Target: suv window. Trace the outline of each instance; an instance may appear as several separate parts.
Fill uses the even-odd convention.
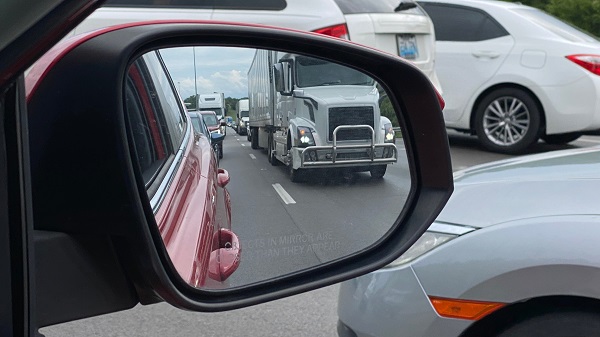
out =
[[[143,56],[152,77],[153,83],[155,89],[153,93],[158,99],[161,105],[162,110],[164,114],[168,132],[175,149],[178,149],[182,141],[186,129],[186,125],[183,108],[180,106],[178,97],[173,88],[170,80],[165,72],[165,69],[157,53],[149,53]]]
[[[370,0],[334,0],[340,9],[345,14],[353,14],[376,13],[396,13],[401,2],[406,3],[412,3],[412,0],[380,0],[376,1]],[[402,14],[417,14],[424,15],[423,11],[418,6],[411,8],[401,10]]]
[[[129,127],[133,139],[136,155],[146,187],[151,184],[156,174],[164,164],[166,160],[173,152],[171,144],[165,136],[166,124],[163,117],[159,112],[161,107],[152,94],[152,84],[148,70],[144,62],[138,60],[129,69],[125,87],[125,106],[129,123]]]
[[[154,195],[162,183],[161,177],[166,175],[169,167],[179,149],[183,146],[184,135],[187,129],[187,120],[184,116],[184,112],[174,88],[167,75],[166,70],[157,52],[150,52],[136,60],[129,68],[124,90],[126,111],[131,135],[143,179],[150,197]]]
[[[166,0],[157,2],[156,0],[108,0],[103,6],[130,7],[149,7],[172,8],[212,9],[261,10],[281,10],[285,9],[287,5],[286,0],[255,0],[251,1],[247,0]]]
[[[420,4],[433,21],[437,41],[462,41],[466,42],[487,40],[509,35],[507,31],[495,20],[485,12],[481,10],[462,6],[441,4],[435,3],[420,2]]]

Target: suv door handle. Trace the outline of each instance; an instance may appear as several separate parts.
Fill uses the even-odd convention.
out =
[[[477,58],[484,58],[493,59],[497,58],[501,55],[499,52],[482,50],[483,51],[477,51],[472,53],[473,56]]]

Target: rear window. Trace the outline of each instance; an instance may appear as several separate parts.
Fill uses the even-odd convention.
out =
[[[143,7],[166,8],[181,8],[204,9],[256,10],[272,10],[276,11],[285,9],[287,5],[286,0],[206,0],[163,0],[159,1],[155,0],[108,0],[103,6],[126,7]]]
[[[377,13],[391,13],[400,12],[403,14],[411,14],[424,15],[424,12],[411,0],[379,0],[375,1],[371,0],[334,0],[340,9],[345,14],[354,14]]]
[[[598,42],[597,38],[590,35],[567,23],[562,21],[555,17],[545,12],[532,8],[521,8],[513,10],[523,16],[527,19],[533,22],[551,32],[571,42]]]

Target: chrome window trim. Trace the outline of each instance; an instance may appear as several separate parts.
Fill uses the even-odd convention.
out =
[[[444,223],[436,221],[431,224],[427,231],[440,233],[444,234],[448,234],[460,236],[476,230],[476,228],[447,223]]]
[[[191,136],[191,123],[185,118],[187,129],[179,148],[173,161],[161,183],[151,199],[150,204],[155,215],[162,204],[180,166],[183,160],[184,154],[187,148],[190,136]]]

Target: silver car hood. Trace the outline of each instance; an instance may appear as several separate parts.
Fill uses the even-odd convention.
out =
[[[442,212],[436,221],[476,227],[486,227],[491,225],[524,219],[548,216],[600,214],[600,147],[589,148],[552,152],[515,158],[472,167],[455,173],[455,191]]]

